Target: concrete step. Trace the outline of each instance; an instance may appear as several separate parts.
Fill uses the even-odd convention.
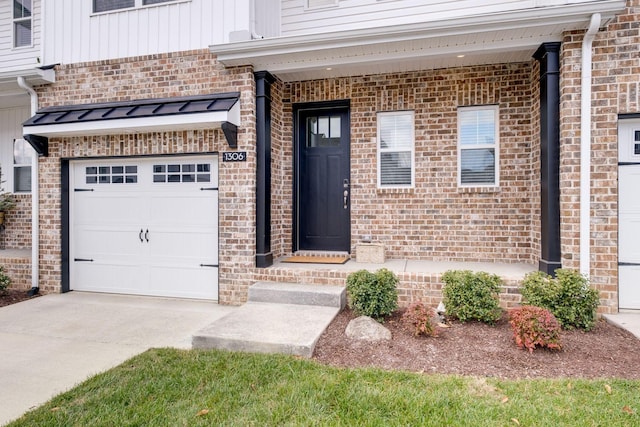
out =
[[[192,347],[201,349],[212,348],[236,351],[267,353],[281,353],[311,358],[317,341],[336,315],[341,311],[341,307],[333,307],[313,305],[285,304],[249,301],[231,313],[217,320],[194,335],[192,339]]]
[[[346,288],[341,286],[321,285],[312,285],[292,283],[262,282],[257,282],[249,288],[248,299],[249,302],[260,302],[303,305],[336,307],[342,309],[346,306]]]

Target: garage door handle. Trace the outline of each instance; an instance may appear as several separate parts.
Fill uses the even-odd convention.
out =
[[[149,230],[147,229],[145,233],[145,238],[146,242],[149,242],[148,233],[149,235]]]
[[[139,233],[139,238],[141,243],[144,242],[142,235],[144,231],[142,228]]]
[[[95,260],[91,259],[77,258],[74,258],[74,261],[79,262],[92,262]]]

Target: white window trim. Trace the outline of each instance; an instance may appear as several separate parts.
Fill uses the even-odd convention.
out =
[[[34,47],[34,23],[33,19],[34,13],[34,5],[32,0],[31,8],[31,16],[27,17],[13,18],[13,12],[11,12],[12,20],[11,34],[12,42],[12,49],[26,49]],[[16,30],[16,23],[21,22],[25,22],[27,21],[31,21],[30,38],[30,43],[27,45],[16,46],[16,41],[15,32]],[[13,0],[12,0],[11,8],[13,11]]]
[[[98,16],[100,15],[117,13],[142,9],[157,7],[182,3],[190,2],[193,0],[172,0],[165,2],[154,4],[144,5],[142,0],[134,0],[135,3],[133,7],[123,8],[114,9],[105,11],[97,12],[93,12],[94,5],[92,1],[92,11],[91,16]]]
[[[457,149],[457,181],[458,187],[467,188],[495,188],[499,187],[500,183],[499,179],[500,175],[500,154],[499,111],[499,105],[484,105],[480,106],[472,106],[458,107],[457,118],[457,130],[458,134]],[[460,139],[461,131],[461,122],[459,119],[459,113],[462,111],[478,111],[481,110],[494,110],[494,131],[495,139],[493,144],[480,144],[467,148],[470,149],[494,148],[495,157],[494,180],[494,184],[483,184],[479,183],[465,184],[462,183],[462,169],[461,154],[463,150]]]
[[[377,189],[390,189],[411,188],[415,188],[415,112],[412,110],[403,110],[401,111],[378,112],[376,117],[377,127],[376,143],[377,183]],[[407,185],[383,185],[381,182],[381,153],[386,152],[396,152],[399,150],[381,148],[380,139],[380,122],[379,117],[384,116],[403,116],[405,115],[410,115],[412,125],[410,130],[412,143],[411,148],[411,183]]]

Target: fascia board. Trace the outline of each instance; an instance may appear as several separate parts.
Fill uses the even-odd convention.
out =
[[[55,82],[55,70],[49,69],[30,68],[28,69],[16,70],[0,72],[0,83],[8,83],[15,82],[18,77],[24,77],[28,82],[36,84],[46,84]]]
[[[532,26],[543,26],[557,24],[588,24],[590,16],[595,13],[600,13],[605,21],[624,9],[625,0],[608,0],[603,1],[530,9],[522,11],[500,13],[439,21],[381,27],[326,33],[281,37],[224,44],[210,46],[210,51],[217,55],[219,61],[228,66],[252,64],[259,58],[308,51],[342,48],[372,44],[390,43],[492,31],[503,31]]]

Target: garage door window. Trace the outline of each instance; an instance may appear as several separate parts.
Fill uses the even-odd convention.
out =
[[[155,164],[153,167],[153,182],[158,183],[176,183],[211,182],[211,168],[210,164]]]
[[[116,166],[89,166],[85,168],[86,182],[88,184],[130,184],[137,183],[137,166],[133,165],[129,166],[124,166],[118,165]]]

